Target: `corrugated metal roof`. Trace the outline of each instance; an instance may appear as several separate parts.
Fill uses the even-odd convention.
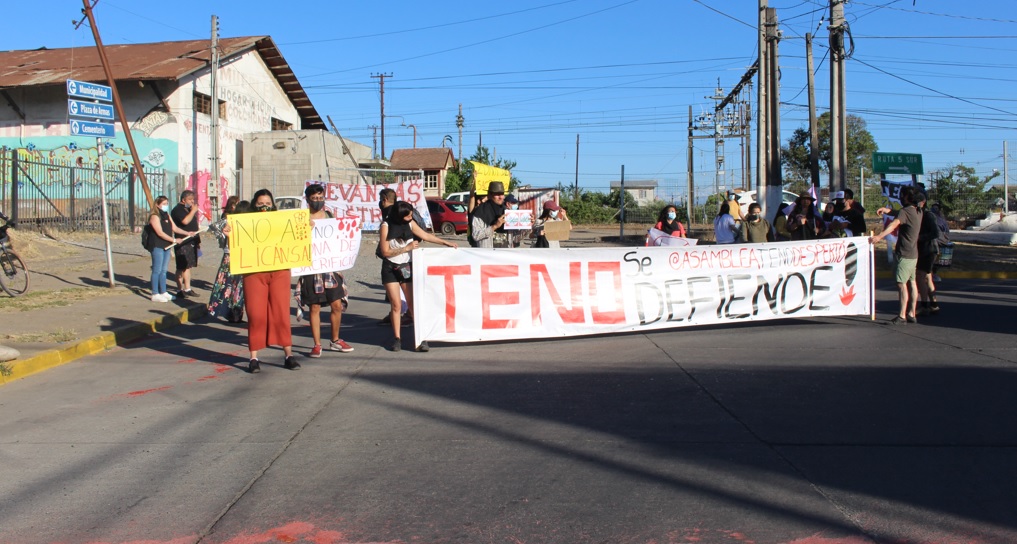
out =
[[[399,149],[393,150],[391,160],[391,169],[445,169],[452,153],[451,149],[447,148],[418,148],[414,149]]]
[[[106,77],[95,46],[75,48],[23,50],[0,52],[0,89],[50,85],[64,85],[67,78],[106,84]],[[140,44],[106,45],[105,49],[116,81],[178,80],[197,71],[207,68],[210,62],[210,39]],[[220,38],[221,57],[225,59],[253,48],[257,50],[300,114],[302,129],[325,129],[324,124],[301,85],[270,37],[266,36]]]

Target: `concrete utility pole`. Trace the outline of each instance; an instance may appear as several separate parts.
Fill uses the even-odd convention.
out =
[[[211,15],[211,44],[210,57],[211,61],[210,84],[211,106],[210,119],[210,146],[211,178],[208,182],[208,195],[213,209],[218,209],[218,202],[222,189],[220,180],[219,159],[219,109],[217,75],[220,59],[218,43],[218,35],[219,25],[217,15]]]
[[[765,71],[767,88],[766,94],[767,122],[766,164],[767,170],[765,177],[766,181],[764,194],[765,198],[764,212],[769,218],[782,204],[782,195],[783,185],[780,152],[780,109],[778,43],[782,36],[778,28],[776,12],[775,8],[766,8],[764,20],[766,51]],[[765,107],[761,103],[760,108]]]
[[[815,187],[817,195],[819,194],[820,177],[819,166],[819,150],[818,127],[816,111],[816,107],[812,39],[812,35],[808,32],[805,36],[806,40],[808,101],[809,113],[810,151],[809,163],[810,175],[811,184]],[[831,193],[835,191],[832,184],[830,188]]]
[[[758,58],[756,63],[758,67],[757,110],[757,147],[756,160],[757,184],[757,202],[759,202],[766,217],[772,217],[772,209],[767,198],[769,143],[769,112],[767,92],[769,88],[768,59],[768,42],[766,38],[766,20],[767,0],[759,0],[758,11],[758,45]]]
[[[154,200],[143,169],[123,107],[110,64],[105,52],[104,48],[89,0],[83,0],[84,7],[83,11],[90,25],[98,52],[99,57],[107,79],[108,84],[111,88],[116,113],[120,121],[122,130],[131,152],[135,170],[141,183],[150,208],[154,208]],[[77,22],[77,28],[84,20]]]
[[[1004,213],[1009,214],[1009,208],[1008,203],[1009,199],[1008,192],[1008,143],[1004,139],[1003,144],[1003,178],[1004,200]]]
[[[579,194],[579,181],[578,177],[579,167],[579,156],[580,136],[581,135],[577,134],[576,141],[576,156],[575,179],[575,184],[573,198],[578,200]]]
[[[371,78],[378,78],[380,87],[380,121],[381,143],[381,160],[386,160],[385,145],[385,136],[384,91],[384,82],[386,77],[393,77],[393,74],[386,74],[383,73],[379,74],[375,74],[371,75]]]
[[[374,125],[371,125],[367,128],[371,129],[373,134],[372,139],[372,159],[378,159],[377,151],[378,141],[378,126]]]
[[[844,17],[844,0],[830,0],[831,22],[828,28],[830,37],[830,97],[831,119],[830,133],[831,151],[830,174],[830,189],[835,191],[844,189],[846,185],[847,163],[847,140],[845,98],[844,63],[845,58],[844,37],[846,24]]]
[[[688,132],[687,155],[687,168],[688,196],[686,204],[688,221],[690,228],[694,219],[694,203],[695,199],[694,180],[694,149],[693,142],[694,138],[693,111],[692,105],[690,104],[688,114]]]

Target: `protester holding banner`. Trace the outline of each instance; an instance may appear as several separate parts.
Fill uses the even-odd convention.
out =
[[[787,228],[793,240],[813,240],[821,238],[826,234],[826,227],[815,206],[815,198],[807,191],[803,191],[796,200],[793,209],[788,215]]]
[[[662,209],[658,215],[658,220],[654,228],[662,231],[670,236],[682,237],[686,237],[686,230],[683,224],[677,218],[677,208],[672,204],[668,204]]]
[[[921,220],[918,239],[917,283],[919,295],[919,306],[915,315],[923,315],[939,313],[940,309],[936,295],[936,289],[933,276],[934,266],[940,253],[939,242],[941,237],[935,214],[926,208],[927,202],[927,196],[923,193],[918,193],[916,206],[921,214]]]
[[[197,215],[200,209],[195,203],[195,192],[190,190],[186,190],[181,193],[179,203],[171,212],[172,219],[178,226],[188,232],[188,238],[175,246],[176,266],[176,278],[179,298],[198,296],[191,287],[191,269],[197,267],[200,248],[199,223]]]
[[[248,344],[250,355],[249,372],[260,373],[260,362],[258,358],[258,352],[270,345],[282,346],[285,356],[284,367],[293,370],[299,369],[300,365],[292,356],[292,340],[290,318],[290,291],[291,279],[290,268],[280,270],[256,272],[243,276],[243,286],[245,294],[245,308],[248,318]],[[276,211],[273,195],[268,189],[260,189],[253,195],[253,213]]]
[[[715,240],[717,244],[727,244],[736,243],[740,237],[741,231],[730,212],[730,206],[729,201],[724,201],[721,205],[718,213],[714,220],[713,224],[715,232]]]
[[[758,203],[754,202],[747,207],[747,214],[742,224],[742,241],[750,243],[762,243],[775,241],[774,235],[769,222],[764,219],[761,214],[761,207]]]
[[[223,251],[223,257],[214,282],[207,307],[209,315],[226,319],[232,323],[242,322],[244,301],[242,281],[242,276],[230,274],[230,252],[228,244],[228,236],[224,233],[227,222],[227,217],[235,213],[243,213],[249,209],[249,203],[244,201],[241,209],[238,196],[230,196],[224,206],[220,220],[209,226],[209,231],[216,236]]]
[[[169,247],[176,242],[174,234],[185,236],[189,234],[174,223],[169,213],[170,209],[167,197],[160,195],[154,201],[155,207],[149,212],[149,223],[145,228],[149,229],[148,248],[152,258],[151,288],[152,292],[151,298],[152,302],[168,302],[174,300],[174,296],[168,293],[166,285],[166,277],[170,254]]]
[[[328,350],[349,353],[355,349],[339,337],[345,294],[344,276],[336,271],[302,276],[298,279],[301,303],[309,306],[309,322],[314,343],[308,357],[317,358],[322,354],[321,333],[321,305],[328,305],[330,309],[331,339]],[[334,217],[325,208],[325,188],[320,185],[308,185],[305,190],[305,197],[310,213],[309,217],[312,225],[316,219],[325,219]]]
[[[400,201],[394,204],[380,229],[378,252],[382,257],[381,277],[390,305],[390,320],[394,336],[391,346],[391,351],[400,351],[402,347],[400,334],[401,324],[401,291],[409,307],[409,318],[413,320],[413,295],[411,251],[419,247],[419,243],[415,238],[453,248],[458,246],[454,243],[445,241],[425,231],[412,220],[413,207],[408,202]],[[416,351],[428,351],[429,347],[426,341],[417,346]]]
[[[918,257],[918,236],[922,217],[915,207],[916,198],[912,187],[906,186],[900,190],[899,200],[905,206],[897,212],[897,216],[879,235],[868,238],[874,244],[889,236],[894,229],[898,229],[898,238],[894,251],[896,263],[895,278],[898,287],[900,306],[899,314],[886,324],[899,325],[916,322],[916,309],[918,294],[916,283],[916,269]],[[876,213],[882,215],[889,212],[889,208],[880,208]]]

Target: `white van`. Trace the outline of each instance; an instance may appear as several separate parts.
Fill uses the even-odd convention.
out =
[[[463,203],[468,205],[469,197],[470,192],[455,192],[457,193],[452,193],[447,196],[444,200],[451,200]]]

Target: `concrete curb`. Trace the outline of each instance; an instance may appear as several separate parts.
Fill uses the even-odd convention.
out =
[[[71,362],[79,358],[102,352],[165,329],[207,316],[207,307],[201,303],[194,303],[167,315],[154,319],[123,326],[75,342],[63,348],[43,351],[31,357],[10,361],[0,368],[0,385],[23,378],[41,371]]]

